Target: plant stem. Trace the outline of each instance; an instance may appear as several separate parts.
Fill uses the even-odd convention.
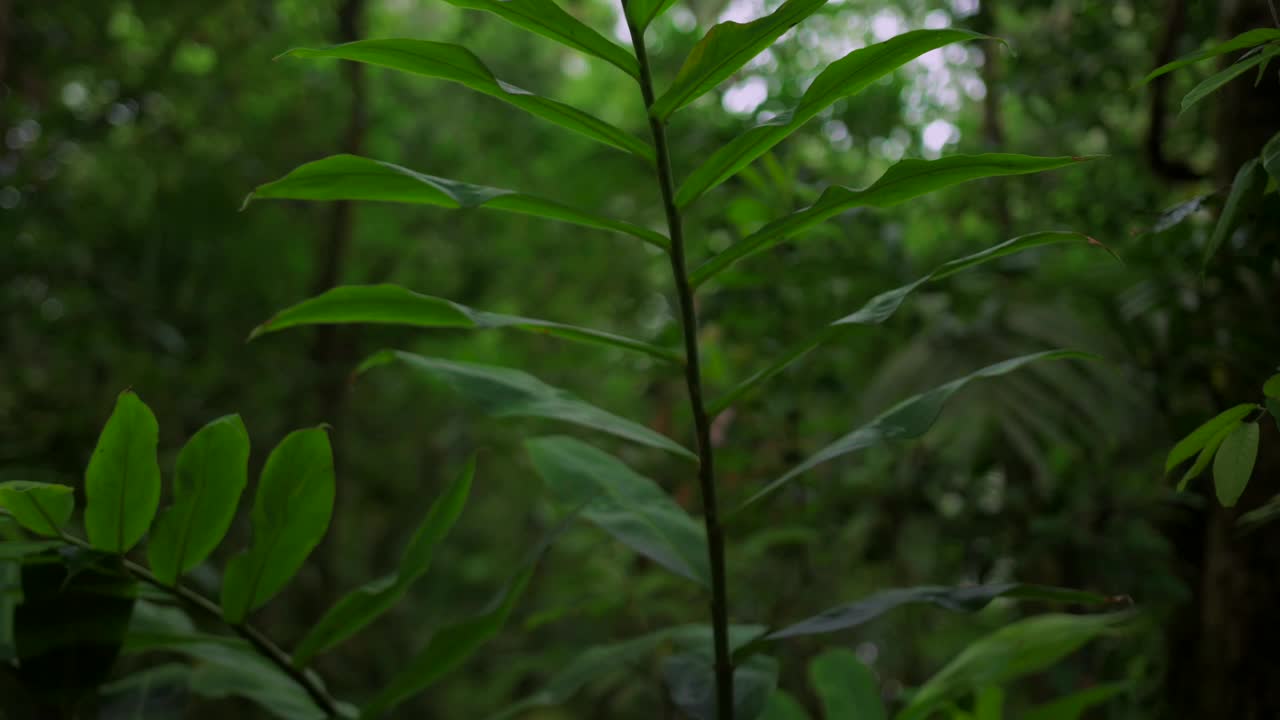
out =
[[[723,530],[719,520],[709,417],[704,404],[699,360],[698,327],[693,289],[687,274],[682,219],[674,198],[675,188],[664,123],[647,113],[655,100],[651,74],[642,29],[636,27],[628,15],[627,24],[640,69],[640,84],[656,154],[657,174],[666,216],[671,244],[669,253],[680,313],[685,353],[685,376],[694,423],[699,464],[698,473],[707,541],[712,587],[711,613],[714,642],[717,720],[734,720],[733,669],[728,636],[728,604]],[[624,16],[628,3],[624,0]]]

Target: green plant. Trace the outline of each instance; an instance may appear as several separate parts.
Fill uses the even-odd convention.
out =
[[[432,328],[513,328],[642,354],[682,373],[692,426],[693,449],[517,370],[385,350],[360,365],[359,372],[390,363],[400,363],[469,396],[494,417],[536,417],[574,424],[671,453],[697,478],[703,512],[700,524],[652,482],[611,455],[572,437],[532,438],[526,444],[533,466],[560,505],[583,508],[581,516],[656,563],[709,591],[709,625],[669,630],[582,654],[591,660],[527,703],[560,702],[615,657],[629,658],[664,646],[672,650],[663,663],[672,701],[694,718],[749,719],[761,714],[776,685],[777,662],[762,651],[789,636],[848,630],[901,603],[926,602],[954,609],[978,609],[997,596],[1100,604],[1107,598],[1028,585],[911,588],[884,593],[783,630],[733,624],[727,580],[726,524],[731,519],[744,526],[759,503],[821,464],[887,441],[917,437],[929,430],[950,397],[975,379],[1004,375],[1032,362],[1083,357],[1078,353],[1053,349],[996,363],[899,403],[738,502],[726,513],[714,470],[713,419],[800,359],[848,328],[885,323],[915,288],[961,270],[1042,245],[1069,243],[1100,245],[1083,234],[1057,231],[1025,235],[944,265],[918,281],[879,295],[715,398],[704,382],[695,294],[728,268],[800,236],[804,231],[854,208],[884,208],[967,181],[1065,168],[1090,158],[989,154],[900,161],[866,189],[829,186],[814,204],[765,225],[723,251],[693,262],[698,249],[685,237],[683,213],[841,98],[852,97],[902,65],[933,49],[986,36],[959,29],[917,30],[850,53],[818,74],[792,113],[749,130],[708,157],[678,186],[667,136],[669,118],[727,79],[796,24],[822,8],[825,0],[787,0],[768,15],[748,23],[720,22],[698,42],[664,92],[657,92],[644,31],[672,0],[628,0],[622,5],[632,49],[622,48],[547,0],[449,0],[453,5],[485,11],[614,66],[636,84],[646,110],[647,141],[576,109],[497,80],[476,54],[458,45],[408,39],[366,40],[325,48],[291,50],[287,57],[344,59],[461,84],[623,152],[655,175],[665,232],[524,192],[463,183],[372,159],[343,154],[308,163],[254,190],[247,199],[364,200],[509,211],[617,233],[650,245],[669,260],[682,347],[678,348],[557,322],[490,313],[392,285],[342,286],[284,310],[253,332],[254,336],[291,327],[335,323],[380,323]],[[920,700],[909,711],[923,716],[935,707]]]

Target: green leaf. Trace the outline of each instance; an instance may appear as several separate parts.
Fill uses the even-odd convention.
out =
[[[237,555],[229,561],[223,578],[222,605],[225,618],[232,623],[242,622],[248,613],[260,607],[281,590],[296,573],[311,551],[320,541],[327,529],[333,508],[335,483],[332,454],[327,434],[323,427],[293,431],[272,451],[260,475],[252,516],[254,542],[248,550]]]
[[[459,45],[410,39],[378,39],[360,41],[319,49],[303,48],[290,50],[283,55],[305,58],[339,58],[456,82],[519,108],[531,114],[605,144],[654,162],[653,148],[637,137],[569,105],[541,97],[497,79],[483,62],[469,50]]]
[[[512,328],[584,343],[624,348],[677,364],[682,361],[681,355],[665,348],[605,332],[547,321],[480,311],[445,299],[419,294],[394,284],[337,287],[285,309],[252,331],[251,340],[264,334],[293,327],[318,324],[359,323],[403,325],[428,328]]]
[[[9,512],[19,525],[32,532],[43,536],[56,537],[60,535],[60,528],[69,522],[75,506],[74,490],[71,486],[25,481],[10,481],[0,483],[0,508]]]
[[[660,248],[667,248],[670,242],[660,234],[642,227],[569,207],[556,202],[509,190],[468,184],[424,174],[393,164],[343,153],[299,166],[281,179],[257,187],[245,200],[245,205],[257,199],[285,199],[323,201],[362,200],[434,205],[454,209],[482,207],[556,220],[581,226],[627,234]]]
[[[1280,131],[1267,142],[1260,155],[1260,159],[1267,173],[1270,177],[1273,183],[1280,184]]]
[[[993,260],[1040,246],[1073,242],[1083,242],[1110,251],[1095,240],[1080,233],[1061,231],[1045,231],[1017,237],[977,253],[947,262],[924,276],[908,284],[879,294],[869,300],[857,311],[835,321],[804,341],[790,348],[768,366],[745,379],[723,396],[717,398],[708,405],[708,412],[715,415],[732,405],[827,341],[837,336],[838,332],[849,327],[882,324],[894,314],[908,295],[924,284]]]
[[[97,549],[117,553],[127,552],[147,533],[158,506],[161,488],[160,472],[157,461],[158,425],[151,411],[134,393],[127,391],[120,394],[113,412],[102,431],[86,471],[84,520],[89,541]]]
[[[1191,480],[1200,476],[1210,463],[1222,442],[1235,428],[1235,423],[1221,427],[1210,439],[1200,451],[1195,461],[1179,482],[1176,488],[1177,492],[1183,492]]]
[[[927,604],[958,612],[975,612],[984,608],[993,600],[999,597],[1024,600],[1032,600],[1086,604],[1101,604],[1110,601],[1107,597],[1093,593],[1062,588],[1019,583],[997,583],[995,584],[949,587],[941,586],[922,586],[881,591],[856,602],[835,607],[805,620],[769,634],[764,639],[771,640],[830,633],[850,629],[866,623],[889,611],[906,605]]]
[[[662,663],[663,676],[674,704],[695,720],[717,720],[717,708],[715,675],[710,657],[697,651],[669,656]],[[762,714],[770,697],[776,689],[779,666],[777,659],[757,654],[742,663],[735,664],[733,673],[734,708],[733,717],[737,720],[757,720]]]
[[[1267,398],[1274,399],[1280,399],[1280,374],[1275,374],[1266,381],[1263,386],[1263,393]]]
[[[567,13],[551,0],[446,0],[452,5],[463,8],[487,11],[495,14],[513,24],[610,63],[635,78],[640,78],[639,66],[635,58],[630,52],[608,39]]]
[[[181,575],[203,562],[223,539],[233,519],[242,493],[247,483],[247,466],[250,449],[248,433],[238,415],[229,415],[209,423],[190,439],[178,456],[174,479],[174,504],[159,515],[148,546],[148,556],[153,572],[164,584],[173,585]]]
[[[955,42],[986,37],[980,34],[958,29],[912,31],[883,42],[851,52],[822,71],[805,92],[794,111],[752,128],[715,152],[708,160],[692,172],[679,189],[676,198],[678,206],[685,207],[709,190],[724,182],[804,125],[819,113],[839,99],[856,95],[880,78],[925,53]]]
[[[1129,683],[1118,682],[1098,685],[1074,692],[1045,704],[1034,707],[1024,716],[1025,720],[1079,720],[1086,711],[1107,701],[1129,689]]]
[[[5,540],[0,542],[0,563],[6,563],[25,560],[27,557],[64,546],[64,542],[53,540]],[[3,604],[0,600],[0,609],[3,609]],[[0,620],[0,628],[4,621]]]
[[[1266,175],[1261,169],[1259,160],[1254,158],[1243,164],[1238,170],[1233,181],[1232,186],[1204,252],[1201,265],[1203,273],[1212,258],[1239,225],[1245,216],[1253,210],[1261,199],[1266,186]]]
[[[954,185],[983,178],[1034,173],[1063,167],[1090,159],[1081,157],[1038,157],[995,153],[976,155],[956,155],[934,160],[907,159],[897,163],[869,187],[858,191],[836,185],[827,188],[814,205],[775,221],[706,261],[692,273],[691,280],[696,286],[738,261],[764,251],[803,231],[855,207],[885,208],[922,195]]]
[[[1248,31],[1230,40],[1193,53],[1166,64],[1152,71],[1142,80],[1142,84],[1149,82],[1155,78],[1183,67],[1210,58],[1236,51],[1257,46],[1271,41],[1280,40],[1280,30],[1269,28],[1260,28]]]
[[[493,417],[539,417],[561,421],[611,434],[638,443],[661,449],[695,461],[696,455],[669,438],[646,427],[591,405],[562,389],[548,385],[531,375],[515,369],[472,363],[466,363],[426,357],[401,351],[385,350],[365,360],[357,371],[362,373],[373,367],[399,361],[440,381],[469,399],[477,402],[484,411]]]
[[[475,470],[475,461],[473,457],[463,471],[432,504],[402,555],[397,572],[366,584],[349,593],[327,612],[302,640],[294,652],[294,664],[299,667],[306,666],[318,654],[348,639],[388,610],[402,598],[412,584],[428,571],[436,546],[443,541],[461,514],[469,494]]]
[[[675,0],[631,0],[622,4],[632,25],[643,32],[654,19],[664,13],[673,5]]]
[[[798,476],[819,465],[841,456],[892,440],[912,439],[923,435],[936,421],[948,399],[973,380],[1004,375],[1031,363],[1043,360],[1072,359],[1091,359],[1091,355],[1065,350],[1055,350],[1020,356],[991,365],[901,402],[858,429],[833,442],[751,496],[737,508],[737,512],[772,494]]]
[[[665,120],[673,113],[712,89],[731,76],[788,30],[824,5],[827,0],[787,0],[778,9],[768,15],[745,24],[726,22],[717,24],[695,45],[669,88],[650,108],[650,114],[659,120]]]
[[[825,718],[832,720],[843,718],[862,720],[886,720],[887,716],[876,679],[871,670],[858,659],[855,653],[847,649],[841,648],[826,651],[811,662],[808,669],[810,683],[823,705]]]
[[[1200,83],[1185,95],[1181,102],[1180,112],[1184,113],[1194,105],[1240,75],[1280,54],[1280,46],[1272,46],[1246,59],[1241,60],[1214,74]]]
[[[582,506],[584,517],[629,547],[675,573],[706,586],[710,586],[707,549],[704,530],[654,481],[638,474],[612,456],[576,439],[560,436],[534,438],[525,443],[535,469],[542,478],[559,504],[570,507]]]
[[[1165,473],[1203,449],[1213,437],[1225,427],[1233,426],[1238,421],[1242,419],[1255,410],[1258,406],[1252,403],[1245,403],[1233,407],[1223,412],[1199,426],[1175,445],[1168,454],[1165,464]]]
[[[1213,470],[1217,497],[1224,507],[1233,507],[1244,491],[1251,476],[1256,459],[1259,441],[1259,427],[1257,422],[1239,423],[1222,442],[1215,457]]]
[[[810,720],[802,705],[791,694],[779,689],[771,695],[759,720]]]
[[[898,716],[898,720],[921,720],[946,701],[988,686],[1001,685],[1020,677],[1046,669],[1104,632],[1131,618],[1128,613],[1110,613],[1098,615],[1074,615],[1052,614],[1034,617],[1011,624],[969,645],[946,666],[921,687]]]

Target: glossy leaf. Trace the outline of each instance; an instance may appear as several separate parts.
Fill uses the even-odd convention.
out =
[[[1245,59],[1241,60],[1210,76],[1196,86],[1182,98],[1180,111],[1185,112],[1198,102],[1216,91],[1229,82],[1255,67],[1267,62],[1280,53],[1280,46],[1270,46],[1262,51]]]
[[[1193,53],[1161,66],[1148,74],[1141,82],[1146,83],[1157,77],[1194,63],[1224,54],[1257,46],[1280,39],[1280,30],[1269,28],[1260,28],[1245,32],[1230,40]]]
[[[433,503],[403,553],[396,572],[366,584],[347,594],[316,623],[294,651],[294,664],[300,667],[307,665],[318,654],[348,639],[394,606],[404,595],[412,584],[428,571],[436,546],[443,541],[461,514],[467,500],[474,475],[475,465],[474,457],[462,472]]]
[[[1074,692],[1033,708],[1025,714],[1024,720],[1079,720],[1090,709],[1104,703],[1129,689],[1129,683],[1118,682],[1098,685]]]
[[[157,461],[158,425],[151,411],[134,393],[127,391],[119,395],[114,411],[104,427],[87,468],[85,485],[86,503],[84,519],[89,541],[96,549],[123,554],[133,547],[149,529],[158,507],[161,488],[160,472]]]
[[[654,481],[636,473],[616,458],[585,443],[569,437],[555,436],[531,439],[525,443],[535,469],[547,485],[556,501],[566,507],[582,507],[583,516],[627,546],[677,574],[709,587],[710,581],[705,534],[701,525],[692,518]]]
[[[237,555],[229,561],[223,578],[222,605],[225,618],[232,623],[242,622],[248,613],[260,607],[281,590],[296,573],[327,530],[334,503],[335,483],[332,454],[327,434],[322,427],[291,432],[270,454],[260,476],[252,515],[253,543],[248,550]]]
[[[825,718],[832,720],[847,718],[851,720],[887,720],[887,715],[874,674],[851,650],[840,648],[826,651],[813,660],[808,667],[809,681],[823,705]]]
[[[681,207],[687,206],[708,190],[720,185],[801,127],[823,110],[841,98],[856,95],[877,80],[925,53],[955,42],[986,37],[968,30],[946,29],[913,31],[852,52],[825,68],[809,86],[794,111],[752,128],[715,152],[708,160],[692,172],[679,189],[676,200]]]
[[[634,154],[651,162],[654,158],[653,148],[639,138],[574,107],[536,95],[497,79],[483,62],[470,51],[460,45],[409,39],[378,39],[360,41],[324,48],[301,48],[291,50],[284,55],[305,58],[336,58],[360,62],[425,76],[456,82],[519,108],[531,114],[615,148]]]
[[[154,574],[165,584],[173,585],[181,575],[203,562],[223,539],[234,517],[242,493],[247,483],[247,466],[250,449],[248,433],[238,415],[229,415],[211,422],[195,434],[182,449],[177,460],[173,485],[173,504],[158,517],[148,545],[148,558]]]
[[[689,652],[670,656],[662,662],[663,675],[672,702],[694,720],[717,720],[717,708],[715,675],[710,658],[701,653]],[[735,664],[733,675],[734,707],[733,717],[737,720],[757,720],[763,713],[770,697],[776,689],[779,666],[777,659],[756,654],[744,662]]]
[[[1222,441],[1215,456],[1213,470],[1217,497],[1224,507],[1233,507],[1243,493],[1250,479],[1256,459],[1259,441],[1259,427],[1257,422],[1238,423]]]
[[[774,43],[782,34],[824,5],[827,0],[787,0],[779,8],[769,15],[744,24],[730,21],[717,24],[695,45],[670,86],[650,107],[650,115],[664,121],[673,113],[712,89],[735,73],[754,57]]]
[[[1061,350],[1055,350],[1022,356],[991,365],[901,402],[858,429],[833,442],[760,490],[746,500],[737,510],[743,509],[770,495],[800,475],[815,467],[838,457],[888,441],[910,439],[923,435],[936,421],[948,399],[973,380],[1004,375],[1036,361],[1063,359],[1085,359],[1093,357],[1083,353]]]
[[[428,374],[479,405],[486,412],[495,417],[538,417],[562,421],[607,433],[638,443],[665,450],[695,461],[696,455],[669,438],[646,427],[591,405],[564,390],[546,384],[531,375],[515,369],[472,363],[466,363],[426,357],[401,351],[385,350],[362,362],[358,372],[397,361]]]
[[[1226,410],[1199,426],[1175,445],[1168,454],[1165,464],[1166,473],[1201,450],[1224,428],[1231,427],[1255,410],[1257,405],[1250,403],[1244,403]]]
[[[1020,236],[977,253],[945,263],[924,276],[908,284],[879,294],[869,300],[857,311],[833,322],[811,337],[787,350],[768,366],[745,379],[724,395],[708,404],[708,413],[717,414],[738,401],[836,335],[842,329],[853,326],[869,326],[883,323],[893,316],[907,296],[926,283],[940,279],[978,265],[1029,249],[1047,245],[1076,242],[1101,247],[1110,253],[1109,249],[1084,234],[1062,231],[1047,231]]]
[[[623,4],[624,9],[633,25],[642,31],[656,18],[664,13],[674,4],[675,0],[631,0]]]
[[[794,637],[830,633],[854,628],[872,620],[889,611],[906,605],[927,604],[958,612],[975,612],[982,609],[995,599],[1001,597],[1013,599],[1090,604],[1101,604],[1109,601],[1105,596],[1083,591],[1021,583],[997,583],[993,584],[949,587],[941,586],[923,586],[882,591],[856,602],[836,607],[800,622],[769,634],[765,639],[776,640]]]
[[[10,481],[0,483],[0,508],[9,513],[20,526],[36,534],[48,537],[60,536],[60,530],[70,519],[75,508],[74,490],[71,486],[25,481]]]
[[[1081,157],[1039,157],[994,153],[978,155],[956,155],[934,160],[907,159],[896,164],[870,186],[860,191],[834,185],[826,189],[815,204],[769,224],[705,262],[692,273],[691,280],[697,286],[737,261],[764,251],[799,233],[855,207],[885,208],[953,185],[984,178],[1034,173],[1059,168],[1089,159]]]
[[[346,154],[332,156],[302,165],[278,180],[258,186],[245,200],[246,205],[256,199],[284,199],[322,201],[361,200],[433,205],[455,209],[482,207],[555,220],[591,228],[619,232],[664,249],[670,244],[664,236],[645,228],[566,206],[557,202],[514,191],[469,184],[423,174],[394,164]]]
[[[272,332],[304,325],[357,323],[402,325],[426,328],[512,328],[584,343],[624,348],[673,363],[681,363],[681,356],[674,351],[644,342],[605,332],[547,321],[481,311],[447,300],[417,293],[394,284],[337,287],[285,309],[252,331],[250,339]]]
[[[985,687],[1004,684],[1014,679],[1046,669],[1100,635],[1128,620],[1130,616],[1126,612],[1096,615],[1074,615],[1054,614],[1037,616],[1008,625],[971,644],[918,690],[898,716],[899,720],[922,720],[944,702]]]

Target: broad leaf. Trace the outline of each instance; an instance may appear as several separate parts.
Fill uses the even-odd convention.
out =
[[[1095,240],[1079,233],[1060,231],[1046,231],[1021,236],[974,254],[947,262],[924,276],[908,284],[879,294],[869,300],[857,311],[833,322],[811,337],[787,350],[768,366],[745,379],[723,396],[716,399],[708,405],[708,413],[717,414],[738,401],[769,380],[848,327],[882,324],[894,314],[908,295],[924,284],[999,258],[1041,246],[1063,243],[1082,242],[1110,251]]]
[[[912,31],[883,42],[851,52],[822,71],[808,88],[794,111],[752,128],[715,152],[707,161],[692,172],[679,189],[676,199],[678,206],[687,206],[708,190],[720,185],[801,127],[823,110],[841,98],[856,95],[877,80],[910,61],[932,50],[955,42],[986,37],[969,31],[956,29]]]
[[[546,483],[557,502],[566,507],[582,507],[583,516],[629,547],[675,573],[708,587],[710,575],[704,529],[653,481],[636,473],[616,458],[585,443],[569,437],[555,436],[531,439],[525,444],[536,470]]]
[[[159,515],[148,546],[148,556],[153,572],[164,584],[173,585],[181,575],[203,562],[223,539],[233,519],[242,493],[247,483],[247,466],[250,448],[248,433],[238,415],[229,415],[211,422],[195,434],[182,449],[177,460],[173,486],[174,504]]]
[[[1090,604],[1104,604],[1110,599],[1098,594],[1062,588],[1019,583],[998,583],[994,584],[950,587],[940,586],[923,586],[882,591],[856,602],[836,607],[810,618],[769,634],[765,639],[775,640],[808,635],[825,634],[854,628],[872,620],[889,611],[906,605],[929,604],[954,611],[975,612],[984,608],[993,600],[999,597],[1015,599]]]
[[[787,0],[778,9],[768,15],[745,24],[725,22],[716,25],[693,48],[671,85],[650,107],[650,114],[661,121],[715,87],[735,73],[749,61],[772,44],[785,32],[824,5],[827,0]]]
[[[286,199],[319,201],[362,200],[434,205],[454,209],[483,207],[556,220],[586,227],[623,233],[664,249],[670,244],[664,236],[642,227],[569,207],[553,201],[514,191],[468,184],[424,174],[389,163],[346,154],[332,156],[299,166],[281,179],[257,187],[245,200],[246,205],[256,199]]]
[[[61,527],[68,523],[75,507],[74,492],[71,486],[25,481],[9,481],[0,483],[0,508],[12,515],[19,525],[36,534],[49,537],[59,537]]]
[[[1024,715],[1024,720],[1079,720],[1086,711],[1101,704],[1130,689],[1130,683],[1118,682],[1098,685],[1074,692],[1033,708]]]
[[[1251,476],[1256,459],[1259,441],[1259,426],[1257,422],[1239,423],[1222,441],[1214,460],[1214,477],[1217,496],[1222,505],[1226,507],[1233,507],[1243,493]]]
[[[284,55],[306,58],[337,58],[361,62],[402,71],[456,82],[519,108],[531,114],[613,147],[636,155],[652,162],[654,158],[653,148],[637,137],[569,105],[541,97],[497,79],[488,68],[470,51],[460,45],[409,39],[379,39],[360,41],[319,49],[302,48],[291,50]]]
[[[252,515],[253,543],[248,550],[237,555],[229,561],[223,578],[222,605],[225,618],[232,623],[242,622],[248,613],[260,607],[281,590],[296,573],[311,551],[322,540],[332,513],[335,491],[335,482],[332,454],[327,434],[323,427],[291,432],[270,454],[260,476]]]
[[[1046,669],[1104,632],[1117,626],[1132,617],[1127,613],[1111,613],[1098,615],[1073,615],[1053,614],[1034,617],[1011,624],[971,644],[919,689],[898,716],[898,720],[920,720],[929,716],[934,709],[947,701],[985,687],[1005,684],[1014,679]]]
[[[1207,267],[1212,258],[1239,225],[1243,219],[1257,204],[1261,199],[1266,185],[1266,176],[1261,167],[1259,160],[1254,158],[1243,164],[1237,171],[1228,196],[1204,252],[1202,260],[1202,270]]]
[[[117,553],[127,552],[147,533],[158,506],[161,488],[161,478],[156,456],[158,425],[151,411],[134,393],[127,391],[119,395],[114,411],[103,429],[86,471],[84,520],[89,541],[97,549]]]
[[[1214,74],[1200,83],[1185,95],[1181,102],[1180,112],[1185,112],[1198,102],[1247,71],[1264,63],[1268,62],[1280,52],[1280,46],[1271,46],[1246,59],[1241,60]]]
[[[643,32],[653,20],[664,13],[673,5],[675,0],[630,0],[622,4],[632,25],[636,27]]]
[[[1055,350],[1022,356],[991,365],[901,402],[858,429],[833,442],[766,486],[746,500],[738,509],[742,509],[770,495],[798,476],[819,465],[841,456],[892,440],[912,439],[923,435],[936,421],[948,399],[973,380],[1003,375],[1040,360],[1072,359],[1087,359],[1093,356],[1073,351]]]
[[[682,357],[673,351],[644,342],[605,332],[547,321],[481,311],[444,299],[420,294],[395,285],[339,286],[285,309],[252,331],[250,338],[292,327],[319,324],[358,323],[403,325],[428,328],[512,328],[579,342],[622,348],[643,353],[667,362],[680,363]]]
[[[1263,393],[1267,398],[1276,399],[1280,399],[1280,374],[1275,374],[1266,381],[1263,386]]]
[[[343,597],[308,633],[294,651],[294,664],[300,667],[307,665],[319,653],[349,638],[383,614],[402,598],[412,584],[426,573],[430,565],[436,546],[443,541],[459,517],[468,497],[475,470],[474,457],[462,472],[433,503],[405,549],[396,572],[366,584]]]
[[[638,443],[665,450],[695,461],[696,455],[669,438],[646,427],[591,405],[564,390],[548,385],[531,375],[515,369],[472,363],[466,363],[426,357],[401,351],[386,350],[376,354],[363,362],[357,372],[364,372],[371,368],[399,361],[438,380],[479,405],[486,412],[495,417],[538,417],[562,421],[607,433]]]
[[[1232,426],[1256,409],[1257,405],[1250,403],[1245,403],[1233,407],[1223,412],[1199,426],[1175,445],[1168,454],[1165,464],[1166,473],[1204,448],[1223,428]]]
[[[663,675],[672,702],[694,720],[717,720],[717,704],[715,674],[710,657],[698,652],[689,652],[666,657],[662,664]],[[734,719],[739,720],[758,720],[776,687],[779,665],[777,659],[756,654],[742,663],[735,664],[733,673]]]
[[[759,720],[810,720],[802,705],[791,694],[779,689],[771,695]]]
[[[873,184],[860,191],[834,185],[826,189],[814,205],[775,221],[706,261],[691,274],[691,281],[696,285],[700,284],[737,261],[764,251],[803,231],[855,207],[889,207],[913,198],[954,185],[983,178],[1035,173],[1071,165],[1089,159],[1081,157],[1038,157],[1010,154],[984,154],[980,155],[956,155],[934,160],[907,159],[895,164]]]
[[[852,720],[887,720],[887,715],[875,676],[870,669],[863,664],[851,650],[841,648],[827,651],[813,660],[808,667],[809,681],[822,703],[824,710],[824,717],[830,720],[845,718]]]
[[[1194,463],[1178,483],[1176,490],[1180,492],[1184,491],[1191,480],[1200,476],[1209,465],[1222,442],[1235,429],[1236,423],[1222,426],[1209,440],[1200,451]]]
[[[1236,51],[1253,47],[1280,39],[1280,30],[1269,28],[1261,28],[1248,31],[1230,40],[1188,55],[1166,64],[1152,71],[1143,79],[1142,83],[1147,83],[1155,78],[1194,63],[1210,58]]]

